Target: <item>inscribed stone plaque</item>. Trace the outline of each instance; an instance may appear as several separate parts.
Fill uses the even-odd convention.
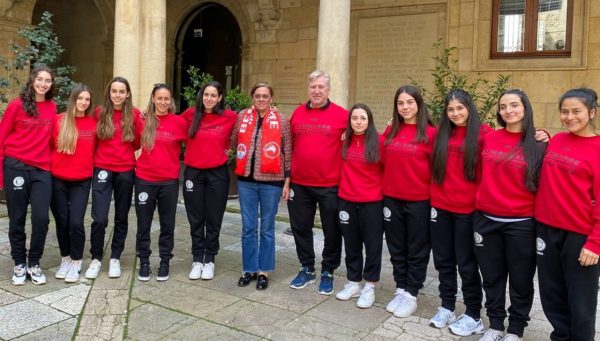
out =
[[[413,78],[430,90],[433,83],[430,70],[436,65],[434,61],[435,51],[432,46],[438,40],[438,13],[425,14],[366,18],[359,19],[358,28],[357,72],[356,89],[356,102],[364,102],[372,109],[378,131],[383,131],[386,123],[391,117],[393,108],[393,98],[398,87],[410,82],[409,77]]]

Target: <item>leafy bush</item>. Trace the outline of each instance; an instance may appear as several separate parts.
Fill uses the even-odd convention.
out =
[[[9,47],[14,55],[14,59],[10,61],[3,57],[0,57],[0,65],[8,72],[8,78],[4,77],[0,77],[0,102],[5,103],[9,102],[5,91],[10,87],[17,88],[23,85],[21,80],[25,70],[43,65],[50,67],[54,71],[55,75],[54,85],[56,93],[54,99],[57,104],[60,111],[65,110],[70,93],[75,83],[69,77],[77,70],[74,66],[64,65],[61,61],[61,55],[65,50],[60,44],[56,35],[53,30],[52,14],[46,11],[43,12],[39,23],[35,26],[18,30],[19,35],[26,40],[27,45],[23,47],[17,44],[11,43]]]
[[[189,107],[194,106],[197,93],[203,86],[214,79],[212,75],[202,72],[196,66],[190,66],[186,71],[190,78],[191,85],[183,87],[183,96]],[[238,112],[243,109],[251,106],[252,100],[249,95],[241,91],[240,87],[238,85],[233,89],[227,91],[225,98],[225,108]]]
[[[452,89],[462,89],[468,92],[472,97],[476,104],[482,122],[494,127],[496,122],[496,113],[495,106],[501,93],[507,90],[511,79],[509,75],[498,74],[495,81],[490,81],[481,77],[480,72],[472,82],[465,74],[460,74],[452,68],[458,61],[451,55],[457,47],[442,48],[442,41],[440,40],[433,44],[433,48],[436,49],[435,68],[431,70],[434,81],[434,87],[431,91],[417,82],[414,78],[410,77],[411,84],[419,88],[423,95],[425,102],[434,122],[438,123],[443,112],[445,95]]]

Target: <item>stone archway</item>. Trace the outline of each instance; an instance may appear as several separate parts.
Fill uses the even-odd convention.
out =
[[[184,109],[187,105],[181,95],[183,87],[189,84],[189,78],[186,71],[189,66],[195,66],[202,71],[210,74],[228,89],[241,85],[242,55],[242,36],[238,22],[232,13],[225,6],[215,3],[206,3],[200,5],[186,16],[178,30],[175,41],[175,56],[173,74],[174,93],[178,108]]]
[[[112,77],[114,44],[113,40],[114,30],[114,0],[73,1],[69,0],[38,0],[33,8],[31,21],[33,25],[38,22],[43,11],[48,11],[54,15],[53,21],[55,30],[60,43],[65,49],[62,60],[67,64],[77,67],[78,71],[71,77],[77,81],[87,84],[92,90],[94,94],[94,104],[99,104],[106,84]]]

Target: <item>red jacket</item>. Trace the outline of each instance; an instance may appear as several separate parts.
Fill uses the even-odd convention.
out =
[[[347,150],[346,156],[342,161],[341,179],[338,192],[338,196],[346,201],[355,202],[371,202],[383,200],[383,194],[382,190],[383,182],[383,165],[382,161],[384,152],[383,147],[383,137],[379,136],[379,152],[380,160],[375,163],[368,163],[364,156],[364,135],[353,135]]]
[[[133,170],[136,162],[135,157],[135,150],[139,148],[135,141],[127,142],[123,142],[122,138],[121,115],[121,110],[115,110],[113,116],[114,134],[112,138],[108,139],[98,139],[95,157],[95,167],[101,168],[115,172],[125,172]],[[134,128],[140,126],[139,122],[141,118],[141,112],[137,109],[133,107],[133,118]],[[97,107],[94,112],[94,116],[98,120],[101,107]],[[134,131],[135,135],[142,133]]]
[[[61,119],[65,114],[55,116],[53,139],[52,175],[58,178],[74,181],[79,180],[83,180],[92,177],[94,164],[94,153],[97,139],[96,134],[96,120],[91,116],[75,117],[78,136],[74,154],[68,154],[57,151]]]

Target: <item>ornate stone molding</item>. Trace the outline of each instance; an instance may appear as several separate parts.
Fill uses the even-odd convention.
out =
[[[258,0],[258,7],[256,11],[253,16],[253,22],[259,25],[263,29],[269,29],[277,27],[281,22],[281,11],[275,0]]]

